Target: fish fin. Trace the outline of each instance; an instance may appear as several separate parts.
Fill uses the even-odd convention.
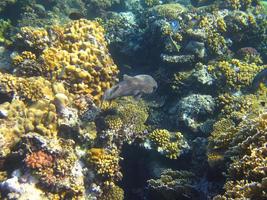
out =
[[[132,77],[128,75],[124,74],[123,76],[123,80],[130,80]]]
[[[134,95],[134,99],[136,100],[140,100],[142,96],[142,93],[137,93],[139,94]]]
[[[142,94],[139,90],[135,90],[133,93],[133,96],[136,100],[141,98]]]
[[[119,88],[120,87],[118,83],[117,85],[115,85],[112,89],[112,93],[115,93]]]

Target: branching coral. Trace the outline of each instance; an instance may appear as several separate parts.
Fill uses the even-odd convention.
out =
[[[225,154],[225,156],[232,159],[227,174],[227,181],[225,185],[225,193],[214,198],[217,199],[267,199],[266,188],[266,176],[267,178],[266,169],[266,164],[267,160],[266,153],[266,142],[267,138],[266,123],[266,112],[256,117],[250,118],[248,115],[247,119],[240,123],[234,137],[232,141],[229,145],[229,149]]]
[[[144,0],[145,5],[148,7],[152,7],[160,3],[159,0]]]
[[[257,5],[259,5],[259,0],[229,0],[225,1],[226,4],[227,5],[231,8],[235,10],[237,9],[241,9],[245,10],[249,8],[250,7]]]
[[[224,38],[220,32],[224,32],[227,30],[227,26],[223,18],[222,17],[210,16],[204,16],[200,19],[199,23],[199,27],[203,29],[207,37],[206,40],[208,47],[212,54],[219,55],[221,55],[226,51],[227,47],[226,42]]]
[[[219,96],[219,102],[222,106],[220,117],[217,121],[213,126],[213,130],[209,136],[208,153],[208,161],[211,166],[215,166],[218,164],[223,164],[222,162],[225,156],[226,151],[227,151],[240,129],[239,123],[243,122],[243,120],[248,118],[248,116],[251,118],[259,115],[259,113],[265,108],[261,105],[266,103],[266,94],[251,95],[235,96],[230,96],[228,93],[223,95]]]
[[[234,138],[236,129],[235,124],[232,120],[228,119],[222,118],[213,125],[213,130],[210,137],[209,136],[209,141],[208,150],[209,148],[208,155],[208,161],[210,165],[210,166],[214,167],[224,159],[224,154],[233,138]]]

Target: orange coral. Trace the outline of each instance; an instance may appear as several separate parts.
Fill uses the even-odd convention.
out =
[[[53,164],[54,159],[53,158],[52,156],[40,150],[41,151],[34,152],[28,155],[27,156],[25,160],[27,167],[34,169],[43,169],[47,167],[51,167]]]

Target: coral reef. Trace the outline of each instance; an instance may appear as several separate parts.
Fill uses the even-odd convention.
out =
[[[104,39],[104,31],[100,25],[96,22],[81,19],[81,20],[71,22],[64,27],[54,27],[49,30],[50,36],[46,29],[42,29],[22,28],[21,32],[17,37],[32,49],[41,50],[41,54],[36,58],[38,65],[27,60],[34,60],[34,56],[25,56],[33,53],[24,52],[20,55],[15,57],[14,60],[18,67],[16,68],[19,74],[21,74],[20,69],[25,73],[29,71],[31,76],[33,72],[38,72],[34,75],[41,75],[54,80],[63,80],[67,88],[72,92],[76,94],[90,94],[97,104],[99,103],[104,91],[111,86],[116,79],[116,76],[118,72],[117,68],[109,54]]]
[[[14,4],[17,0],[3,0],[2,2],[1,0],[0,7],[0,12],[4,10],[6,6],[10,4]]]
[[[184,139],[182,134],[179,132],[175,133],[171,133],[167,130],[163,129],[161,130],[157,129],[148,135],[149,142],[151,142],[154,147],[157,151],[161,153],[167,157],[171,159],[177,159],[182,152],[188,145]]]
[[[96,170],[96,174],[100,176],[104,185],[114,187],[115,185],[114,183],[122,178],[122,174],[120,170],[119,162],[121,159],[118,154],[119,153],[117,149],[107,150],[99,148],[93,148],[88,150],[88,163],[92,164],[95,170]]]
[[[134,142],[138,138],[140,139],[144,137],[145,133],[147,133],[147,129],[146,122],[148,115],[147,107],[144,102],[140,101],[139,102],[131,98],[123,98],[125,99],[118,100],[110,105],[102,105],[102,109],[108,114],[103,116],[106,125],[103,129],[101,136],[102,139],[106,140],[106,145],[111,146],[115,144],[119,148],[125,143],[130,143]]]
[[[232,159],[232,160],[227,171],[227,181],[224,187],[225,191],[223,195],[216,196],[215,199],[240,198],[262,199],[266,198],[266,155],[266,113],[263,113],[258,116],[250,118],[248,115],[248,119],[240,123],[236,128],[233,139],[229,145],[227,150],[225,156]]]
[[[233,59],[228,62],[226,61],[221,61],[217,63],[208,66],[209,71],[210,71],[214,78],[218,80],[218,85],[223,91],[230,92],[234,92],[240,90],[244,90],[248,88],[249,88],[255,75],[265,67],[263,66],[259,66],[254,63],[250,64],[236,59]]]
[[[122,0],[1,0],[0,5],[0,187],[0,199],[69,199],[78,200],[139,199],[167,200],[174,199],[266,199],[266,154],[267,128],[266,100],[267,22],[265,2],[257,0]],[[131,76],[146,74],[153,76],[158,85],[157,91],[140,99],[129,97],[117,98],[111,101],[103,101],[103,93],[115,84],[125,74]]]
[[[166,170],[161,173],[161,174],[160,178],[155,180],[153,179],[148,180],[148,184],[149,188],[154,193],[154,199],[157,195],[158,199],[173,199],[182,198],[186,196],[188,199],[193,198],[198,198],[198,193],[194,185],[194,174],[188,171],[180,171]]]
[[[99,199],[102,200],[108,200],[112,199],[117,200],[123,200],[124,198],[124,191],[118,186],[114,186],[112,187],[105,192],[104,193]]]
[[[206,124],[211,122],[211,117],[213,113],[215,110],[215,105],[216,107],[215,100],[211,97],[213,96],[206,95],[192,94],[192,95],[182,98],[177,104],[175,109],[177,114],[178,114],[177,119],[177,124],[179,124],[181,120],[185,125],[193,131],[196,132],[201,130],[201,127],[205,126]],[[202,115],[202,118],[198,117]]]

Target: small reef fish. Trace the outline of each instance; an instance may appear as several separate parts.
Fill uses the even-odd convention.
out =
[[[257,74],[254,78],[252,84],[252,91],[256,91],[259,87],[260,83],[264,83],[266,87],[267,85],[267,68],[264,69]]]
[[[170,25],[172,29],[172,30],[175,34],[176,31],[177,33],[180,28],[180,25],[178,21],[176,20],[172,20],[170,23]]]
[[[158,87],[157,83],[154,79],[154,78],[149,75],[140,74],[142,75],[131,76],[125,75],[123,76],[123,80],[109,89],[106,90],[103,96],[103,100],[111,100],[119,97],[128,96],[134,96],[135,98],[139,98],[144,94],[150,94],[154,92],[157,88]]]

